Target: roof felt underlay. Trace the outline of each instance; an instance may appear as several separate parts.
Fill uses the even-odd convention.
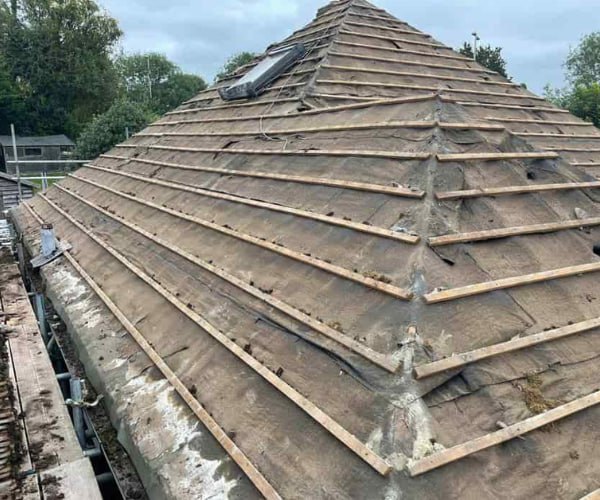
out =
[[[599,258],[592,249],[600,240],[600,189],[600,131],[456,53],[362,0],[329,3],[310,25],[292,35],[292,41],[308,41],[309,54],[256,99],[226,103],[210,88],[135,136],[29,203],[33,210],[73,246],[72,255],[153,346],[179,378],[198,387],[198,399],[282,497],[406,498],[503,497],[577,498],[598,486],[598,406],[556,424],[413,479],[406,474],[405,465],[447,447],[457,445],[526,419],[536,413],[531,394],[549,408],[591,394],[600,387],[600,331],[596,329],[417,380],[412,368],[444,357],[600,317]],[[90,232],[131,262],[311,402],[386,461],[395,469],[384,478],[283,393],[220,344],[90,237]],[[592,264],[560,279],[541,279],[462,292],[462,287]],[[20,210],[21,226],[34,236],[39,225],[27,210]],[[489,195],[479,189],[528,188],[527,193]],[[459,244],[434,245],[434,238],[446,235],[465,236]],[[486,231],[515,228],[516,236],[499,238]],[[565,186],[584,182],[588,189]]]

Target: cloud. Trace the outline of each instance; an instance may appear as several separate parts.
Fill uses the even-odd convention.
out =
[[[163,53],[187,71],[197,73],[211,81],[218,70],[230,55],[244,50],[262,52],[270,44],[285,37],[311,21],[318,10],[325,2],[321,0],[179,0],[99,0],[110,13],[118,19],[125,34],[123,49],[128,52],[155,51]],[[446,44],[455,47],[460,46],[475,29],[484,42],[503,47],[503,53],[508,62],[508,70],[517,82],[524,82],[534,91],[541,92],[545,84],[563,85],[563,63],[571,46],[575,46],[582,36],[598,29],[597,22],[598,1],[582,0],[504,0],[500,2],[469,0],[422,0],[415,2],[392,0],[372,0],[375,4]]]

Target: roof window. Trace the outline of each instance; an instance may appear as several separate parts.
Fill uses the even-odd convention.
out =
[[[256,97],[268,84],[278,77],[305,54],[305,48],[303,44],[294,44],[296,45],[284,47],[269,53],[255,66],[231,86],[227,88],[223,88],[219,89],[219,93],[222,99],[228,101],[232,100]]]

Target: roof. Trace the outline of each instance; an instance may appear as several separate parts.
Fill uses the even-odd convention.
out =
[[[39,136],[25,137],[17,136],[16,139],[17,146],[25,147],[54,146],[75,146],[75,143],[65,135],[53,135],[51,136]],[[8,146],[12,146],[12,136],[0,136],[0,143],[6,147]]]
[[[13,176],[3,172],[0,172],[0,178],[3,179],[13,182],[16,184],[17,182],[17,178]],[[25,186],[29,187],[33,189],[35,188],[35,184],[29,181],[22,179],[20,181],[23,186]]]
[[[41,220],[50,221],[75,250],[65,265],[83,277],[141,347],[173,385],[200,421],[207,426],[251,482],[266,496],[365,498],[503,497],[578,498],[598,487],[599,393],[600,258],[593,249],[600,240],[600,131],[363,0],[345,0],[324,6],[312,23],[270,48],[303,41],[309,54],[255,99],[224,103],[217,91],[248,71],[252,64],[195,97],[31,202],[32,212],[21,210],[26,233],[34,236]]]

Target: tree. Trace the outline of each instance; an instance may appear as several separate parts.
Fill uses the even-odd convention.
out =
[[[0,0],[0,49],[13,82],[18,82],[20,93],[24,100],[24,118],[26,125],[21,125],[21,132],[38,133],[67,133],[75,137],[84,124],[96,114],[105,111],[116,96],[116,75],[111,58],[112,52],[121,35],[117,22],[100,9],[93,0],[19,0],[17,12],[14,1]]]
[[[553,88],[548,84],[545,89],[545,97],[558,106],[565,108],[575,115],[584,120],[592,122],[595,126],[600,127],[600,31],[584,37],[576,48],[571,51],[565,63],[566,73],[569,84],[566,88],[560,89]]]
[[[116,59],[115,66],[119,75],[120,92],[123,97],[132,102],[138,103],[159,116],[176,107],[202,90],[206,88],[206,84],[202,78],[196,75],[183,73],[180,68],[163,55],[155,53],[122,55]]]
[[[600,32],[595,32],[583,37],[578,47],[571,50],[565,64],[568,79],[572,85],[583,85],[587,86],[600,82]]]
[[[151,114],[138,104],[123,100],[118,100],[104,113],[98,116],[85,126],[77,141],[75,155],[81,159],[93,159],[109,150],[115,145],[126,140],[126,130],[131,134],[138,132],[157,117]]]
[[[221,80],[235,72],[239,68],[253,61],[257,56],[257,54],[249,52],[240,52],[230,57],[219,71],[215,77],[215,81]]]
[[[477,48],[477,53],[476,62],[489,69],[498,73],[504,77],[509,78],[506,69],[506,62],[501,53],[503,49],[500,47],[492,48],[491,45],[482,45]],[[467,42],[465,42],[458,52],[467,57],[473,59],[473,47]]]

